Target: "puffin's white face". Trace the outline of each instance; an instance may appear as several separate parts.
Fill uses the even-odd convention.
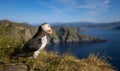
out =
[[[52,34],[52,30],[49,24],[45,23],[47,24],[42,24],[41,26],[43,30],[49,34]]]

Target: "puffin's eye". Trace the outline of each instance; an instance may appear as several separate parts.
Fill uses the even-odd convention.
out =
[[[49,24],[48,27],[50,27]]]

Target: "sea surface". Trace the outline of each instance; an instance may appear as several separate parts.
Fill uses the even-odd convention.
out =
[[[103,56],[107,57],[106,60],[110,63],[119,71],[120,71],[120,30],[111,29],[107,29],[93,28],[87,28],[84,32],[80,32],[80,34],[85,34],[93,36],[99,38],[106,39],[107,41],[108,42],[93,43],[77,43],[61,44],[57,44],[51,45],[46,48],[46,50],[56,52],[59,54],[68,53],[73,55],[78,58],[84,58],[88,56],[88,55],[92,53],[94,54],[98,54],[98,55],[103,57]]]

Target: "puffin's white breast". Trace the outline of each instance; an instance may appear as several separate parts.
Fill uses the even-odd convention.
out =
[[[41,49],[42,49],[46,46],[47,42],[47,37],[45,36],[41,38],[41,42],[42,44],[40,48]]]

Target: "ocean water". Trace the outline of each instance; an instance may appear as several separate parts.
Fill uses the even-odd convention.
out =
[[[51,45],[46,48],[46,50],[56,52],[58,52],[58,54],[68,53],[73,55],[77,57],[78,58],[82,58],[86,57],[90,54],[92,53],[95,54],[99,54],[99,56],[105,56],[107,57],[107,61],[113,65],[118,71],[120,71],[120,30],[108,29],[103,29],[91,28],[87,28],[86,31],[82,32],[79,33],[81,34],[85,34],[97,37],[98,38],[106,39],[107,41],[108,42],[93,43],[77,43],[61,44],[57,44]]]

